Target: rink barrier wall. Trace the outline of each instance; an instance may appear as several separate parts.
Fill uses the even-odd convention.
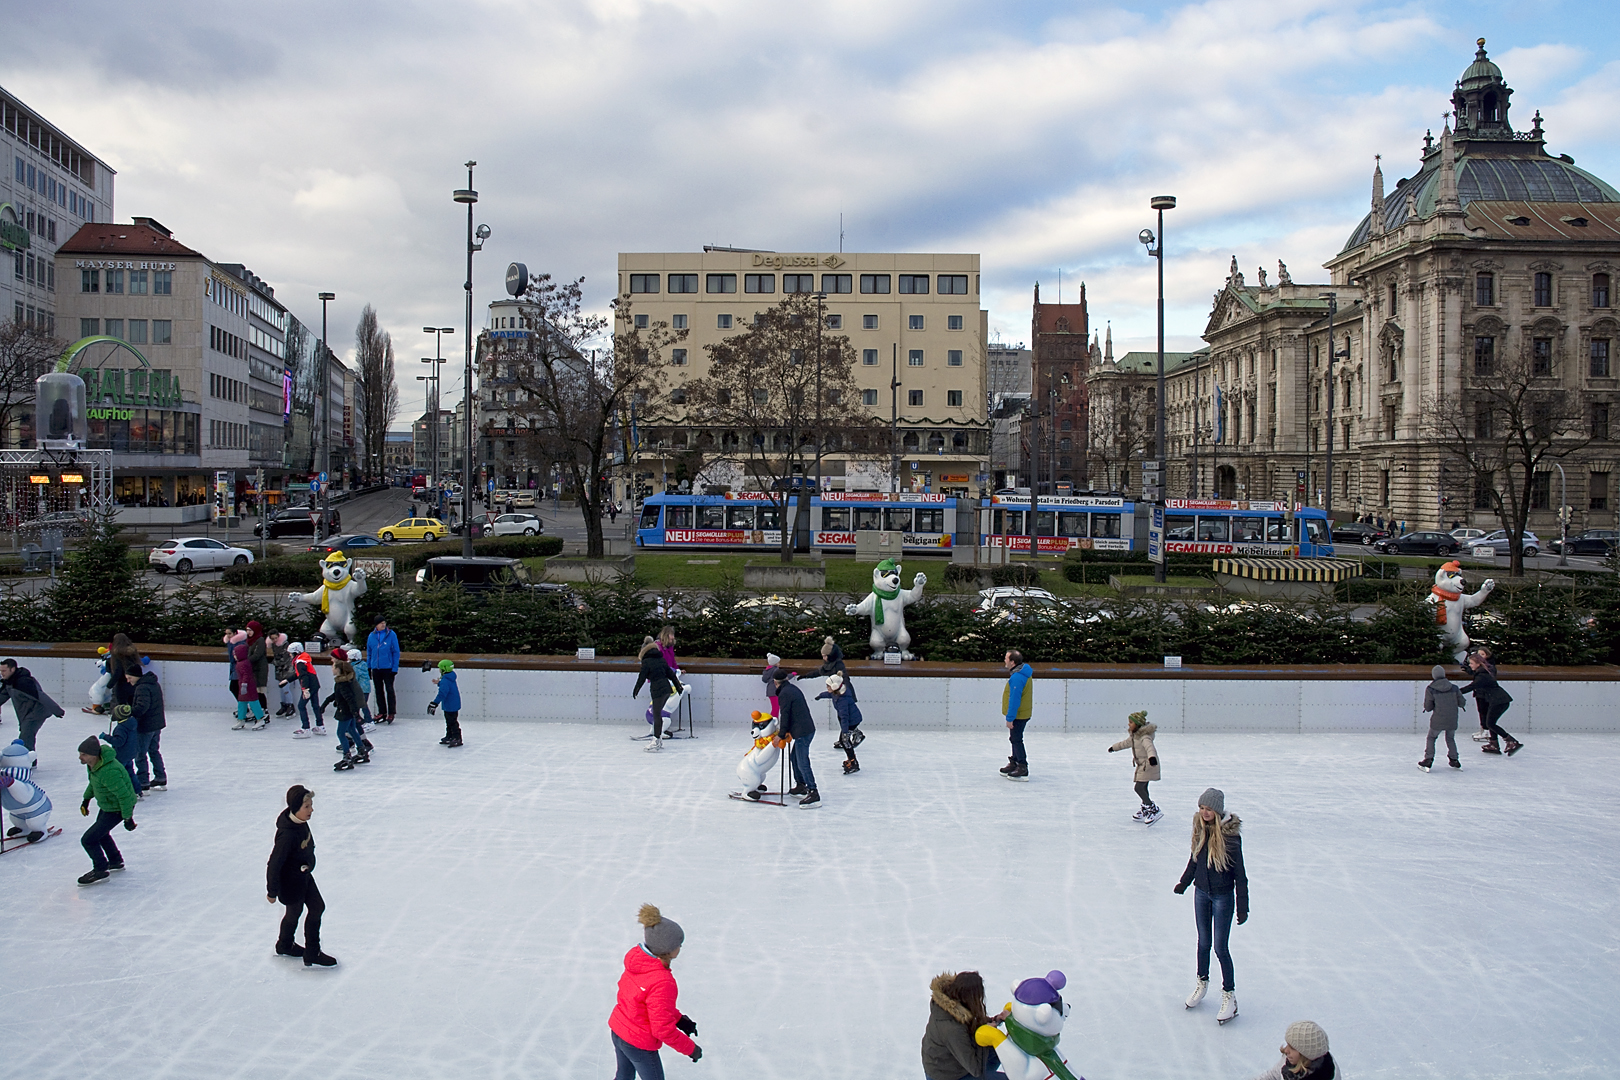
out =
[[[1033,729],[1117,733],[1130,712],[1143,708],[1163,732],[1299,733],[1422,732],[1428,727],[1421,705],[1429,671],[1410,665],[1249,666],[1243,667],[1061,664],[1032,664],[1036,672]],[[641,722],[650,698],[630,699],[639,664],[631,657],[578,661],[568,657],[404,653],[396,684],[400,715],[423,716],[436,690],[422,662],[450,658],[456,663],[464,723],[479,720],[628,724]],[[879,727],[988,730],[1003,727],[1000,705],[1006,675],[999,664],[910,662],[897,668],[868,660],[847,664],[866,723]],[[1620,732],[1620,666],[1570,668],[1502,666],[1499,678],[1515,700],[1503,723],[1512,733]],[[693,658],[681,661],[695,729],[743,727],[751,710],[765,708],[760,662]],[[159,674],[169,709],[230,711],[227,667],[220,648],[143,646]],[[0,656],[14,656],[70,712],[83,705],[95,676],[93,644],[0,643]],[[803,685],[820,725],[836,725],[830,703],[813,701],[822,681],[808,678]],[[783,661],[789,670],[814,671],[820,660]],[[1474,709],[1467,704],[1459,725],[1465,733],[1476,724]],[[329,676],[322,678],[323,694],[331,691]]]

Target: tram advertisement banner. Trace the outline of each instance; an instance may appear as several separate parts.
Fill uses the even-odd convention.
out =
[[[1131,550],[1131,541],[1125,538],[1088,538],[1040,536],[1038,540],[1038,553],[1060,554],[1072,550],[1127,551]],[[990,547],[1004,547],[1012,551],[1030,551],[1030,538],[1026,535],[1012,535],[990,534],[988,541]]]

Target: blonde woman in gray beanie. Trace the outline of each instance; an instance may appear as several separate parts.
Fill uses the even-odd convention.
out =
[[[1305,1020],[1290,1024],[1286,1030],[1284,1044],[1279,1048],[1283,1058],[1270,1069],[1258,1075],[1254,1080],[1336,1080],[1338,1074],[1329,1047],[1328,1037],[1325,1031],[1313,1021]]]
[[[1192,827],[1191,855],[1174,892],[1180,896],[1191,883],[1195,886],[1195,921],[1198,933],[1197,958],[1197,985],[1185,1003],[1188,1010],[1199,1005],[1208,991],[1211,948],[1220,962],[1223,978],[1222,1003],[1216,1019],[1223,1025],[1237,1015],[1234,969],[1228,946],[1234,908],[1238,924],[1246,923],[1249,913],[1248,885],[1243,857],[1239,817],[1224,812],[1224,792],[1210,787],[1200,796]]]

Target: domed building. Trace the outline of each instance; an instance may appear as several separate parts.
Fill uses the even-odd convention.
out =
[[[1294,497],[1329,506],[1338,521],[1368,515],[1405,522],[1408,528],[1499,527],[1498,506],[1529,503],[1528,526],[1545,541],[1559,532],[1560,465],[1573,532],[1617,526],[1611,417],[1620,425],[1620,314],[1613,282],[1620,269],[1620,191],[1563,155],[1549,155],[1539,111],[1527,131],[1514,131],[1509,118],[1512,90],[1480,40],[1475,58],[1456,83],[1440,138],[1425,136],[1417,172],[1387,188],[1380,162],[1374,167],[1370,210],[1327,266],[1332,284],[1296,285],[1280,266],[1278,282],[1249,284],[1236,265],[1215,300],[1204,335],[1210,350],[1166,391],[1182,429],[1166,426],[1173,443],[1186,444],[1196,429],[1204,458],[1188,492],[1254,499]]]

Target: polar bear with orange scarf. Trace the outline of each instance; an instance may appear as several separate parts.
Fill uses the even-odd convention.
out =
[[[1465,585],[1459,561],[1453,560],[1445,563],[1435,573],[1434,582],[1428,602],[1436,604],[1436,624],[1442,628],[1439,633],[1442,643],[1449,644],[1454,650],[1454,658],[1461,664],[1467,654],[1470,641],[1463,624],[1464,612],[1483,604],[1497,584],[1493,579],[1486,579],[1474,594],[1464,594]]]

